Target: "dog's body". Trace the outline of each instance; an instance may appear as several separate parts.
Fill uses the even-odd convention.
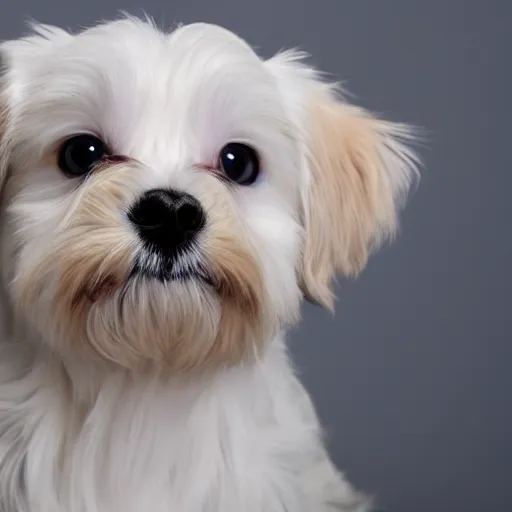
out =
[[[336,273],[354,274],[363,268],[371,249],[396,230],[398,209],[417,168],[414,154],[401,142],[410,136],[405,126],[383,122],[344,102],[291,52],[263,62],[241,39],[218,27],[195,23],[165,35],[149,23],[128,19],[95,27],[76,36],[51,27],[37,27],[34,36],[0,45],[4,68],[0,89],[0,178],[3,185],[2,216],[2,329],[0,341],[0,512],[364,512],[371,502],[352,488],[329,460],[314,409],[285,351],[284,330],[297,319],[302,295],[332,309],[331,281]]]
[[[310,401],[292,372],[281,340],[277,338],[271,351],[255,366],[249,369],[234,369],[190,383],[178,382],[165,386],[152,382],[134,382],[127,376],[119,375],[89,384],[90,375],[82,375],[88,386],[98,384],[93,405],[88,412],[68,406],[69,380],[56,362],[39,360],[35,365],[18,351],[3,359],[1,365],[1,406],[0,419],[2,426],[0,480],[3,511],[60,512],[74,511],[165,512],[174,511],[207,512],[233,511],[358,512],[367,510],[368,501],[351,489],[331,464],[321,444],[319,427]]]

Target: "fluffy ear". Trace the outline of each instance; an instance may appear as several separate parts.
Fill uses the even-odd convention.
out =
[[[277,78],[288,112],[296,126],[304,155],[302,211],[305,234],[300,282],[305,296],[331,310],[334,303],[332,282],[337,274],[357,275],[367,263],[369,253],[384,240],[393,236],[397,228],[397,213],[403,204],[413,178],[418,175],[418,159],[407,144],[413,140],[412,132],[406,125],[387,122],[379,119],[363,109],[348,104],[339,94],[335,86],[322,82],[314,71],[300,63],[301,56],[294,53],[283,53],[266,62]]]
[[[62,45],[72,39],[71,35],[60,28],[47,25],[35,24],[30,24],[30,34],[25,37],[15,40],[0,42],[0,189],[6,177],[12,146],[14,125],[17,112],[23,104],[24,97],[28,95],[27,88],[31,81],[32,74],[41,73],[41,62],[45,62],[43,58],[57,45]]]
[[[4,182],[7,171],[10,151],[10,147],[8,129],[10,118],[10,103],[8,99],[8,80],[7,65],[5,57],[2,51],[2,47],[0,44],[0,190]]]

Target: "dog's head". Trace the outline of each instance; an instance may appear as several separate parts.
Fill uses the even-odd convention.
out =
[[[255,353],[282,328],[296,319],[302,295],[332,309],[331,283],[336,274],[356,274],[364,267],[370,250],[396,230],[398,209],[416,170],[414,154],[403,144],[409,133],[405,126],[384,122],[342,100],[333,86],[326,84],[294,53],[282,53],[267,61],[260,59],[246,43],[225,29],[203,23],[183,26],[166,35],[147,22],[125,19],[72,35],[54,27],[37,26],[32,36],[0,45],[3,68],[0,89],[0,171],[3,195],[1,230],[3,284],[15,319],[59,353],[89,353],[123,367],[138,369],[157,364],[177,371],[236,362]]]

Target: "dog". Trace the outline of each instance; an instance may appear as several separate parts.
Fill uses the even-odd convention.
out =
[[[240,37],[219,26],[201,23],[178,26],[166,34],[149,20],[126,16],[73,34],[49,25],[32,25],[29,36],[1,43],[0,122],[1,231],[0,442],[0,511],[15,512],[367,512],[374,500],[351,485],[331,460],[312,401],[298,377],[286,348],[284,332],[298,321],[303,298],[333,311],[333,281],[340,276],[356,276],[364,267],[371,252],[396,233],[399,215],[420,166],[413,145],[415,133],[408,125],[386,121],[348,102],[339,87],[313,68],[299,51],[284,51],[264,60]]]

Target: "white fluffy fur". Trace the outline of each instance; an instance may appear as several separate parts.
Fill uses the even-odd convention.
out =
[[[1,133],[0,166],[2,181],[7,181],[2,210],[2,329],[0,341],[0,512],[364,512],[371,502],[352,488],[333,465],[323,445],[321,429],[308,395],[297,379],[285,347],[283,329],[294,319],[301,296],[298,277],[304,233],[300,212],[308,209],[308,191],[311,178],[307,154],[307,91],[320,81],[314,72],[296,61],[296,54],[284,54],[264,63],[241,39],[218,27],[202,24],[180,27],[168,36],[147,23],[128,18],[96,27],[76,36],[52,27],[36,26],[31,37],[4,43],[0,48],[5,70],[0,88],[7,116]],[[44,159],[59,140],[82,131],[98,132],[122,153],[144,164],[137,179],[126,187],[135,194],[155,186],[176,186],[205,195],[208,187],[193,165],[212,161],[220,146],[234,138],[261,148],[265,161],[264,180],[252,188],[232,191],[232,205],[260,263],[272,313],[274,334],[256,360],[162,380],[156,375],[138,376],[125,369],[106,369],[77,354],[51,349],[53,320],[45,308],[55,284],[49,279],[31,307],[13,320],[13,295],[17,282],[52,249],[55,233],[66,228],[69,217],[82,200],[82,192]],[[404,188],[404,181],[415,171],[407,152],[397,145],[382,173],[393,195]],[[203,305],[211,310],[211,322],[215,322],[215,305]]]

